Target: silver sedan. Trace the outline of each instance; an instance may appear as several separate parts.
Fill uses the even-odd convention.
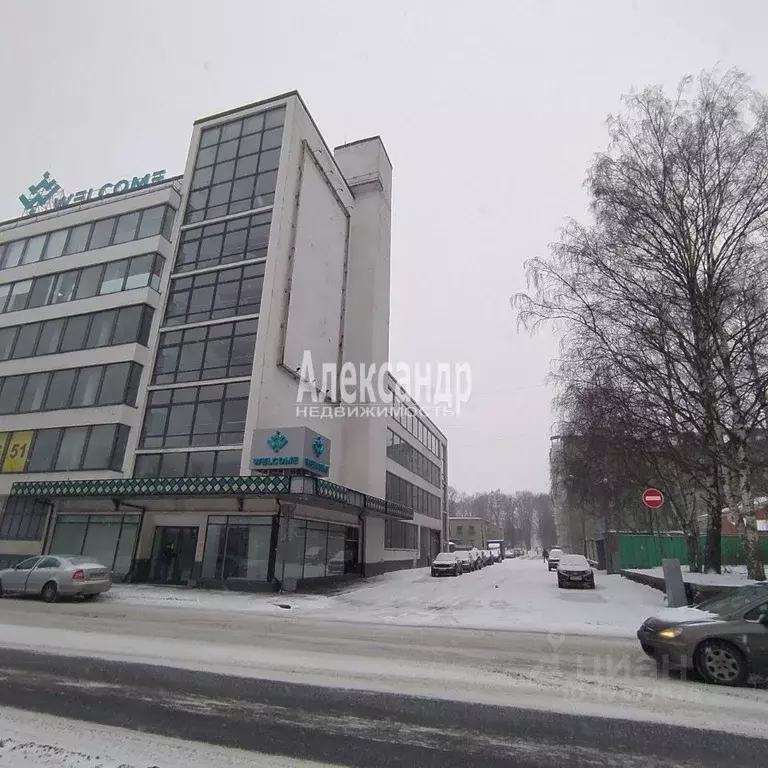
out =
[[[31,557],[19,563],[14,567],[0,571],[0,597],[8,593],[27,595],[38,595],[46,602],[54,602],[61,596],[73,597],[80,596],[86,599],[90,599],[109,590],[112,584],[112,574],[110,569],[87,556],[70,556],[48,555]]]

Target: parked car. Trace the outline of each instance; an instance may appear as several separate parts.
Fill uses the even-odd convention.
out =
[[[30,557],[11,568],[0,571],[0,597],[7,593],[13,593],[27,595],[38,595],[46,602],[54,602],[61,596],[80,596],[86,599],[90,599],[109,590],[112,585],[112,574],[110,569],[87,556],[77,557],[57,555]]]
[[[452,553],[441,553],[436,556],[431,565],[431,576],[434,577],[445,575],[460,576],[463,571],[463,564],[458,552]]]
[[[473,558],[471,556],[471,552],[467,550],[458,550],[451,554],[454,554],[459,558],[462,568],[462,572],[472,571],[476,569]]]
[[[720,685],[733,686],[744,684],[751,672],[763,675],[768,674],[768,584],[755,584],[740,587],[727,594],[707,600],[694,607],[663,608],[643,623],[637,633],[643,651],[656,660],[660,667],[667,666],[671,669],[696,669],[707,682]]]
[[[472,562],[472,569],[477,570],[481,569],[484,565],[483,559],[480,550],[474,547],[469,550],[470,557]]]
[[[595,580],[594,571],[585,556],[577,554],[569,554],[561,556],[557,570],[558,584],[558,588],[577,586],[595,589]]]
[[[547,559],[548,571],[557,570],[560,560],[563,556],[562,550],[558,548],[553,548],[555,549],[550,550]]]
[[[481,551],[486,565],[493,565],[496,561],[494,556],[490,549],[485,549]]]
[[[488,547],[490,551],[494,558],[494,562],[500,562],[504,559],[505,551],[504,540],[490,540],[488,543]]]

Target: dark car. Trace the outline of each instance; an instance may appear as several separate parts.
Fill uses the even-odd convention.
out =
[[[431,576],[434,577],[445,575],[458,576],[463,572],[463,565],[458,553],[440,553],[434,559],[431,566]]]
[[[728,593],[703,602],[694,607],[664,608],[644,622],[637,633],[643,651],[656,660],[660,668],[697,670],[709,683],[731,686],[744,684],[751,672],[763,675],[768,674],[768,583],[740,587]]]
[[[577,554],[563,555],[559,562],[557,571],[558,583],[558,588],[573,587],[586,587],[591,589],[595,589],[595,580],[594,571],[585,556]]]

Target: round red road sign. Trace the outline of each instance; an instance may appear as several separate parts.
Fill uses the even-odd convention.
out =
[[[660,508],[664,502],[664,498],[663,493],[659,490],[654,488],[650,488],[645,490],[642,497],[643,502],[648,508],[655,509]]]

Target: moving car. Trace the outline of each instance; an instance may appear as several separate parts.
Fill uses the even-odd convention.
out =
[[[587,587],[591,589],[595,589],[595,582],[594,571],[585,556],[577,554],[566,554],[561,557],[557,570],[558,586],[560,588],[576,586],[581,587]]]
[[[549,551],[547,562],[548,567],[548,571],[557,570],[560,560],[563,556],[562,550],[558,548],[555,548]]]
[[[644,622],[637,633],[643,651],[656,660],[660,668],[697,670],[704,679],[713,684],[735,686],[745,683],[750,673],[768,674],[768,584],[754,584],[740,587],[729,593],[703,602],[694,607],[664,608]]]
[[[30,557],[11,568],[0,571],[0,597],[7,593],[15,593],[25,595],[38,595],[46,602],[54,602],[61,596],[80,596],[86,599],[90,599],[109,590],[112,585],[112,574],[110,569],[87,556],[78,557],[58,555]]]
[[[441,553],[436,556],[431,565],[431,576],[434,577],[445,575],[459,576],[463,571],[463,565],[458,553]]]

